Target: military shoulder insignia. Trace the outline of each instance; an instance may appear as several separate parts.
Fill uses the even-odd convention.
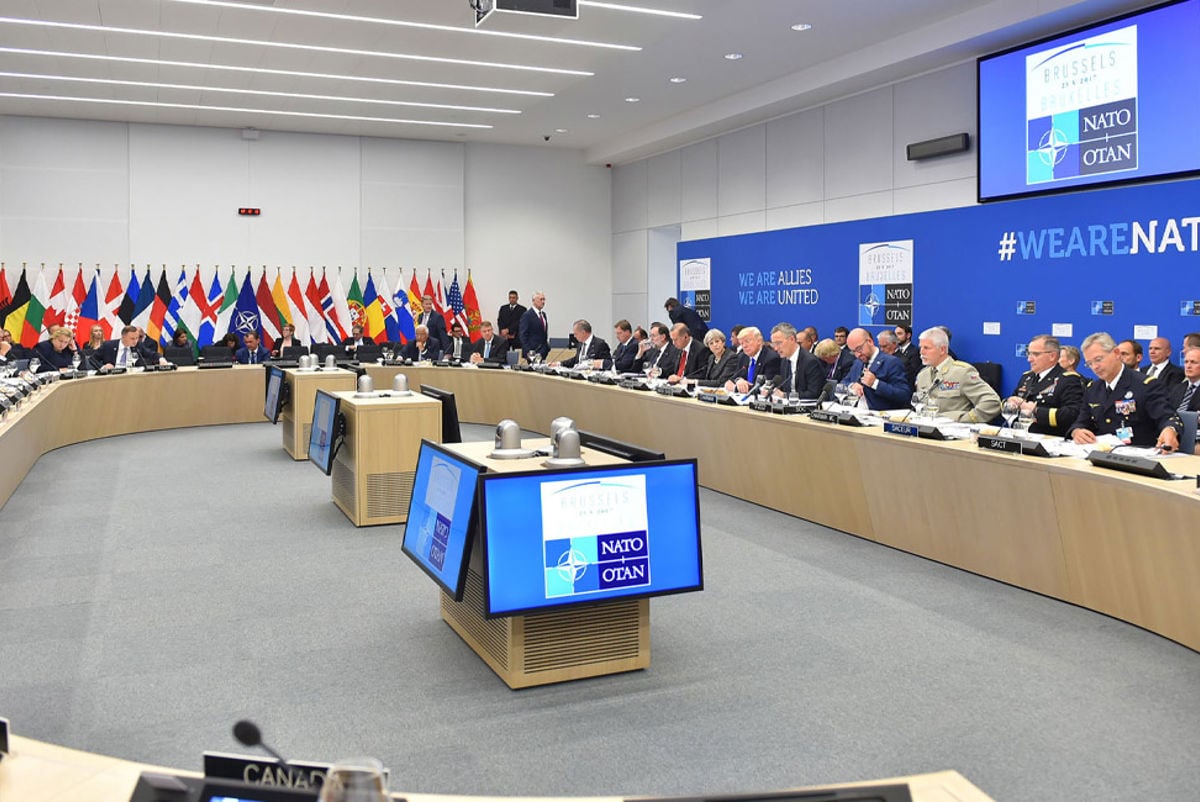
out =
[[[1154,381],[1155,381],[1155,377],[1148,377],[1144,380],[1144,384],[1148,384]]]

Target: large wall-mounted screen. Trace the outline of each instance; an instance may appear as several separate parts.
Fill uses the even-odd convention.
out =
[[[1200,81],[1200,59],[1196,58],[1196,43],[1200,28],[1200,0],[1182,0],[985,57],[978,60],[978,197],[984,201],[1072,190],[1097,185],[1144,180],[1200,172],[1200,105],[1192,100]]]

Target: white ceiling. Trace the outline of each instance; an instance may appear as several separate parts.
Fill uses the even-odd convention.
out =
[[[580,4],[578,20],[495,13],[481,29],[639,46],[638,52],[476,34],[467,0],[238,0],[220,7],[189,0],[0,0],[0,114],[41,116],[580,148],[591,162],[625,162],[1044,35],[1147,5],[1123,0],[627,0],[633,5],[702,15],[697,21]],[[398,54],[590,72],[587,76],[400,58]],[[397,105],[395,101],[502,109],[520,113]],[[448,31],[395,26],[380,20],[400,20],[454,27]],[[367,18],[355,20],[287,14],[279,10],[305,10]],[[123,61],[16,52],[12,49],[144,60]],[[359,80],[367,78],[460,85],[440,88]],[[529,91],[550,96],[472,90],[466,87]],[[81,78],[173,86],[84,82]],[[262,93],[293,93],[323,97],[296,98]],[[346,115],[368,119],[338,119],[311,115]],[[813,26],[805,32],[790,29],[797,22]],[[732,51],[745,55],[736,62],[723,57]],[[430,127],[404,120],[450,123]]]

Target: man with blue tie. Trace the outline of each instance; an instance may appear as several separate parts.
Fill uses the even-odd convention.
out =
[[[265,347],[261,346],[257,332],[249,331],[244,336],[243,341],[244,345],[235,352],[235,361],[240,364],[259,364],[270,360],[270,353]]]
[[[1169,405],[1178,411],[1200,412],[1200,348],[1188,348],[1184,352],[1183,379],[1167,387]]]
[[[502,364],[506,362],[507,353],[509,349],[507,340],[502,337],[495,336],[493,324],[489,321],[482,321],[479,330],[480,337],[472,346],[470,360],[472,364],[489,363],[497,363]]]
[[[761,330],[753,326],[749,326],[742,329],[739,334],[739,341],[742,350],[738,358],[738,370],[733,379],[727,382],[725,388],[728,392],[736,389],[738,393],[746,393],[758,382],[774,379],[779,375],[781,368],[779,355],[765,345]]]
[[[604,369],[611,369],[619,373],[627,373],[634,372],[634,364],[638,355],[638,341],[633,335],[632,326],[628,320],[621,319],[614,326],[614,335],[617,345],[612,349],[611,358],[603,362],[600,366]]]
[[[900,360],[877,349],[869,332],[862,328],[857,328],[849,332],[845,344],[856,359],[846,377],[852,393],[864,399],[868,408],[873,410],[890,409],[906,409],[911,399],[912,388],[908,383],[905,367]]]

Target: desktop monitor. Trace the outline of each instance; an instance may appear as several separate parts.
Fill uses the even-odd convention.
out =
[[[618,440],[583,430],[579,430],[580,446],[591,449],[632,462],[662,461],[666,459],[665,453],[654,451]]]
[[[402,550],[448,594],[456,601],[461,601],[476,518],[476,484],[483,467],[428,440],[421,441],[402,545]]]
[[[290,387],[282,369],[270,364],[267,368],[267,375],[264,408],[264,416],[273,424],[277,424],[283,408],[290,401]]]
[[[696,460],[692,459],[558,470],[482,474],[479,480],[480,527],[485,559],[485,604],[488,617],[531,613],[608,600],[645,597],[702,590],[703,583]]]
[[[462,443],[461,434],[455,398],[453,392],[443,390],[427,385],[420,385],[420,393],[440,401],[442,405],[442,443]]]
[[[308,451],[309,460],[327,475],[331,475],[332,465],[344,434],[345,420],[340,411],[340,399],[325,390],[318,389],[315,397]]]

